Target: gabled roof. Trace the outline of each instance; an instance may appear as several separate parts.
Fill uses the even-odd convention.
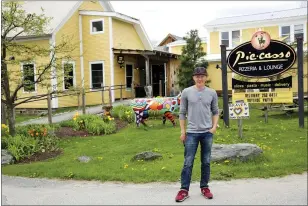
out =
[[[47,28],[45,33],[46,35],[51,34],[57,32],[81,5],[85,1],[67,1],[61,0],[63,1],[25,1],[22,5],[25,11],[28,13],[44,14],[48,17],[52,17],[52,18]],[[79,13],[81,14],[85,14],[88,12],[97,13],[97,15],[108,16],[122,21],[127,22],[133,25],[142,41],[146,49],[153,49],[152,45],[147,34],[146,33],[141,21],[135,18],[119,13],[115,12],[112,6],[109,1],[98,1],[103,8],[104,8],[104,12],[100,11],[84,11],[80,10]],[[20,35],[18,39],[26,39],[29,35],[24,34],[24,36]],[[8,35],[11,37],[19,31],[14,31]],[[33,36],[30,37],[33,38]]]
[[[50,17],[52,18],[48,27],[45,34],[49,34],[53,32],[61,23],[67,17],[71,15],[71,13],[75,11],[83,2],[84,1],[26,1],[22,3],[22,6],[27,13],[45,14],[45,16]],[[106,11],[109,11],[114,12],[114,10],[111,4],[107,1],[99,1],[99,2]]]
[[[247,15],[235,16],[228,17],[218,18],[209,22],[204,25],[204,27],[208,28],[212,27],[219,26],[234,24],[248,22],[268,21],[269,20],[281,19],[293,17],[303,17],[307,18],[307,7],[303,7],[305,8],[297,8],[285,10],[282,10],[270,12],[259,13]]]
[[[169,33],[158,45],[159,46],[163,46],[163,44],[168,38],[172,38],[173,41],[182,40],[183,40],[183,38],[173,34]]]

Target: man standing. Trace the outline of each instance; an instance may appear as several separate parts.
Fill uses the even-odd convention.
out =
[[[181,134],[180,139],[183,143],[185,148],[184,155],[184,164],[181,175],[181,188],[176,197],[176,202],[181,202],[188,198],[188,195],[195,155],[200,141],[201,149],[201,177],[200,186],[202,195],[209,199],[213,199],[213,196],[209,189],[208,183],[210,178],[210,165],[211,151],[214,133],[215,133],[219,118],[218,113],[218,99],[216,91],[205,86],[205,84],[208,75],[206,69],[202,67],[198,67],[194,69],[193,78],[195,85],[187,88],[183,90],[181,98],[180,113],[180,120]],[[186,113],[188,122],[187,127],[187,132],[185,127]]]

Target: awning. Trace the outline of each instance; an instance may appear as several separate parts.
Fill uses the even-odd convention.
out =
[[[178,59],[180,55],[163,51],[155,50],[148,50],[130,49],[124,49],[112,48],[114,54],[137,54],[141,55],[156,56],[168,57],[176,59]]]

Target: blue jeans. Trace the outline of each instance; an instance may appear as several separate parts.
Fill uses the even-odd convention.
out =
[[[189,190],[189,188],[191,180],[191,176],[195,157],[195,155],[200,141],[201,149],[201,175],[200,188],[208,187],[208,184],[210,176],[210,167],[211,151],[213,139],[213,134],[209,132],[205,132],[207,133],[187,133],[187,137],[185,143],[184,160],[184,164],[181,175],[181,189],[184,189]]]

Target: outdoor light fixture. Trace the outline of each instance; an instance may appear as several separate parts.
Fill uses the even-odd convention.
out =
[[[118,56],[117,57],[117,61],[120,66],[120,68],[124,68],[124,56],[120,55]]]

